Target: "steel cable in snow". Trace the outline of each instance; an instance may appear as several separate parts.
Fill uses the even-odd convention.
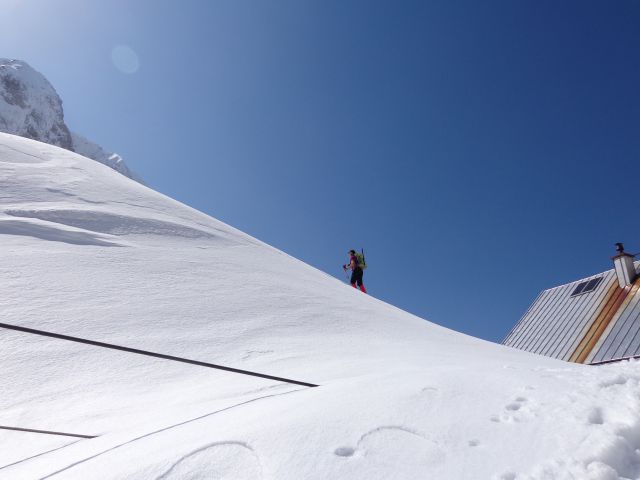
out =
[[[43,336],[89,345],[132,353],[179,362],[221,370],[239,374],[257,377],[281,382],[309,387],[317,387],[318,385],[276,376],[240,369],[179,357],[122,346],[91,340],[35,329],[14,325],[4,323],[0,323],[0,328],[2,328]]]
[[[52,431],[32,429],[4,426],[0,426],[0,429],[7,430],[25,432],[43,434],[63,436],[74,437],[88,439],[97,438],[97,436],[84,435],[78,434],[69,433]]]

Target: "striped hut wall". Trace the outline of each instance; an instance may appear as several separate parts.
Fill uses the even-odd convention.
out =
[[[594,323],[598,320],[600,312],[605,308],[612,290],[617,283],[614,273],[612,271],[601,274],[603,279],[593,295],[587,295],[590,300],[586,309],[574,318],[575,326],[575,332],[571,339],[567,341],[556,357],[566,361],[570,361],[570,359],[585,337],[593,327]]]
[[[640,303],[640,288],[638,292],[634,298],[635,302],[634,310],[630,314],[630,321],[634,323],[632,323],[632,328],[629,334],[629,338],[631,338],[631,334],[633,331],[633,336],[632,340],[630,344],[623,354],[624,357],[636,357],[640,356],[640,324],[639,320],[640,316],[640,308],[637,307]]]
[[[580,281],[582,282],[597,278],[602,278],[599,284],[593,291],[567,299],[567,304],[572,306],[563,314],[561,325],[553,332],[548,337],[547,348],[540,352],[544,355],[556,358],[563,358],[571,347],[578,342],[582,334],[588,327],[593,320],[595,311],[607,287],[607,279],[602,275],[597,275]]]
[[[514,325],[510,331],[504,338],[501,343],[504,345],[508,345],[519,333],[523,327],[526,322],[528,316],[535,304],[537,304],[546,291],[541,291],[538,295],[533,302],[522,316],[518,322]]]
[[[557,319],[558,312],[562,310],[563,304],[562,299],[568,295],[573,287],[570,285],[566,285],[550,290],[546,303],[537,306],[534,310],[530,322],[530,328],[523,335],[519,343],[513,346],[530,352],[537,353],[538,346],[548,334],[553,327]]]
[[[534,303],[523,317],[519,323],[519,327],[510,338],[506,344],[515,348],[522,348],[521,345],[531,333],[535,327],[535,322],[537,315],[536,311],[542,306],[546,305],[552,296],[552,290],[545,290],[539,295],[538,300]]]
[[[546,325],[532,346],[530,351],[539,354],[544,355],[545,347],[549,341],[555,337],[566,321],[576,304],[580,302],[581,297],[569,298],[575,287],[574,284],[568,284],[568,288],[561,292],[557,292],[553,311],[546,319]]]
[[[615,318],[610,323],[586,359],[586,363],[596,363],[612,359],[629,357],[638,355],[639,346],[640,342],[638,338],[640,327],[638,320],[640,317],[640,277],[632,285],[626,299],[620,307]]]
[[[537,302],[533,304],[525,316],[521,320],[519,323],[519,327],[509,339],[508,344],[510,346],[517,347],[527,336],[532,327],[532,323],[534,316],[533,309],[538,305],[546,302],[550,294],[548,290],[547,291],[543,291],[539,297]]]
[[[608,272],[603,275],[598,275],[604,278],[592,294],[586,294],[582,296],[586,299],[582,309],[576,311],[573,319],[568,322],[567,333],[561,344],[560,342],[561,347],[553,352],[553,357],[568,361],[571,356],[591,327],[597,317],[598,313],[603,307],[606,301],[607,294],[613,284],[617,282],[613,272]]]
[[[607,299],[601,311],[599,312],[591,326],[568,361],[579,363],[584,363],[590,353],[610,323],[615,318],[624,302],[628,298],[631,287],[629,286],[622,288],[616,283],[611,286],[607,295]]]
[[[615,270],[611,270],[560,286],[542,291],[505,338],[503,344],[512,347],[567,361],[583,363],[595,363],[640,355],[640,277],[630,286],[619,288]],[[577,285],[595,278],[602,278],[601,282],[591,291],[574,295]],[[636,262],[636,271],[640,273],[640,262]]]
[[[543,291],[518,324],[518,328],[507,338],[506,345],[532,352],[556,358],[561,358],[567,355],[567,350],[580,342],[579,333],[587,330],[602,298],[606,294],[607,286],[612,281],[612,274],[599,274],[590,277],[548,290]],[[602,282],[598,285],[594,291],[581,295],[571,296],[577,285],[583,282],[600,277],[604,277]]]

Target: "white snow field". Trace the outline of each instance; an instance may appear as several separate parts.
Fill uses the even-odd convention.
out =
[[[0,479],[254,480],[497,479],[640,479],[640,372],[636,361],[597,367],[570,364],[485,342],[432,324],[369,296],[245,234],[70,151],[12,135],[0,134],[0,322],[317,384],[309,387],[13,330],[0,327]],[[96,437],[86,438],[11,430],[6,427],[50,431]]]

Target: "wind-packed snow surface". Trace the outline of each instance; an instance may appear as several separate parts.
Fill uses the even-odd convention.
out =
[[[0,328],[1,362],[0,426],[86,435],[93,439],[0,429],[0,479],[254,480],[491,479],[637,479],[640,475],[640,371],[634,362],[598,367],[569,364],[492,344],[442,328],[366,295],[313,268],[226,225],[132,181],[102,165],[63,149],[15,136],[0,134],[0,322],[242,369],[319,385],[314,388]]]

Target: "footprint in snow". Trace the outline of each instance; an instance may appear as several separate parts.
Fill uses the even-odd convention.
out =
[[[518,475],[514,472],[506,472],[492,478],[496,479],[494,480],[515,480],[517,476]]]
[[[591,410],[587,417],[587,422],[592,425],[602,425],[604,422],[603,414],[601,409],[597,407],[592,409]]]
[[[611,379],[603,381],[598,385],[602,388],[607,388],[612,387],[618,385],[623,385],[627,383],[629,379],[629,378],[620,374],[615,377]]]
[[[532,413],[530,408],[524,408],[529,400],[523,396],[517,396],[514,401],[504,406],[506,413],[493,415],[488,419],[493,422],[497,423],[504,422],[519,422],[526,418],[527,415]]]
[[[348,457],[353,456],[354,452],[355,454],[355,449],[351,447],[339,447],[334,451],[335,455],[343,457]]]
[[[396,478],[413,478],[416,471],[432,468],[444,462],[446,455],[446,449],[442,448],[438,443],[411,429],[400,426],[381,426],[370,431],[361,436],[355,447],[343,446],[333,451],[335,455],[349,460],[349,462],[356,461],[366,462],[369,469],[382,469],[390,463],[397,465]]]
[[[506,409],[510,411],[516,411],[520,410],[520,409],[527,400],[525,397],[517,397],[514,402],[511,403],[505,406]]]

